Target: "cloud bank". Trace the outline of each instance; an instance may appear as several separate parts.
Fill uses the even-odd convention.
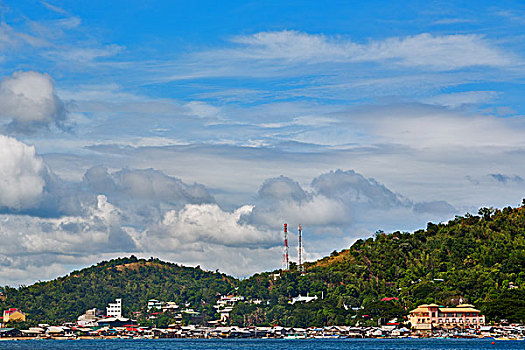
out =
[[[0,141],[3,158],[11,161],[0,163],[4,181],[1,188],[0,202],[6,209],[0,219],[4,221],[0,231],[0,240],[7,243],[0,248],[0,256],[4,256],[2,272],[33,269],[37,264],[54,267],[69,263],[73,258],[92,262],[112,254],[149,254],[162,256],[181,263],[198,264],[206,268],[223,270],[242,276],[258,271],[280,267],[281,237],[280,228],[283,222],[294,224],[302,223],[308,231],[323,240],[330,240],[334,232],[344,231],[347,237],[351,237],[363,214],[371,211],[387,215],[402,210],[417,215],[428,212],[449,215],[454,208],[446,202],[426,203],[415,203],[393,192],[374,179],[368,179],[353,171],[332,171],[314,178],[307,187],[286,176],[266,179],[262,184],[253,202],[228,210],[221,208],[203,184],[187,184],[181,180],[154,169],[123,169],[111,171],[101,166],[90,167],[79,182],[66,181],[49,171],[42,159],[35,155],[35,149],[13,138],[1,136]],[[313,236],[306,248],[310,257],[316,257],[315,240]],[[22,281],[13,275],[7,279],[13,283]],[[245,266],[238,265],[239,259],[251,263]],[[253,254],[268,258],[258,261]],[[49,270],[50,276],[56,271]]]

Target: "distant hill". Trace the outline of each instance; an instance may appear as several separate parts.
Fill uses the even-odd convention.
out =
[[[199,268],[186,267],[153,259],[138,259],[133,256],[129,258],[121,258],[102,262],[94,266],[78,271],[73,271],[69,275],[47,282],[40,282],[18,289],[6,287],[7,298],[4,302],[0,301],[0,308],[15,307],[21,308],[32,322],[50,322],[73,321],[88,309],[95,307],[104,310],[108,303],[117,298],[123,298],[123,314],[129,316],[130,311],[145,310],[148,298],[166,301],[174,301],[180,304],[190,303],[191,307],[213,316],[214,311],[211,307],[215,302],[217,293],[223,294],[232,290],[238,281],[224,274],[205,271]]]
[[[466,215],[441,224],[428,224],[426,230],[419,230],[413,233],[399,232],[388,234],[378,231],[374,238],[360,239],[348,249],[338,252],[313,263],[307,264],[307,273],[303,277],[295,271],[288,272],[278,279],[268,273],[258,274],[240,283],[240,291],[248,296],[273,300],[277,305],[258,310],[258,319],[270,323],[280,319],[289,320],[289,325],[354,323],[358,321],[374,323],[380,318],[401,317],[418,304],[435,302],[444,305],[455,305],[466,302],[475,304],[492,320],[504,319],[525,322],[525,209],[508,207],[501,210],[486,208],[480,209],[478,215]],[[325,296],[322,301],[292,308],[284,302],[297,294]],[[255,308],[243,312],[255,313]],[[359,311],[350,307],[362,307]]]

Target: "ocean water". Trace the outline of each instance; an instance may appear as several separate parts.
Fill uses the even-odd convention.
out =
[[[451,350],[504,349],[525,349],[525,341],[507,341],[487,339],[364,339],[320,340],[319,339],[293,340],[269,339],[250,339],[246,340],[234,339],[230,340],[222,339],[215,340],[193,339],[128,340],[123,339],[116,339],[112,340],[38,340],[0,341],[0,350],[7,349],[47,350],[51,349],[62,350],[89,350],[93,349],[124,350],[213,350],[240,349],[269,350],[316,350],[321,349],[336,350],[384,350],[395,349],[418,350]]]

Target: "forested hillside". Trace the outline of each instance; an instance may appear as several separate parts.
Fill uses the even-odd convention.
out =
[[[0,303],[0,308],[15,307],[20,308],[27,314],[27,318],[33,323],[40,321],[45,322],[74,321],[88,309],[95,307],[104,310],[109,302],[114,302],[115,298],[123,298],[123,315],[129,317],[131,311],[145,310],[148,299],[155,299],[176,302],[180,304],[189,303],[191,307],[202,312],[210,317],[214,317],[214,309],[210,306],[215,303],[217,293],[227,293],[235,287],[236,279],[223,274],[210,272],[198,268],[186,267],[153,259],[138,259],[133,256],[129,258],[121,258],[102,262],[94,266],[78,271],[73,271],[67,276],[48,282],[40,282],[30,286],[17,289],[6,288],[7,300]]]
[[[398,232],[388,234],[378,231],[375,237],[357,241],[349,248],[307,265],[305,275],[298,273],[293,264],[290,271],[265,272],[240,281],[226,275],[164,262],[157,259],[140,260],[133,257],[101,262],[97,265],[49,282],[40,282],[28,287],[6,288],[7,300],[0,303],[0,308],[15,307],[21,308],[33,322],[73,321],[87,309],[95,307],[102,309],[110,302],[119,297],[123,299],[124,314],[145,309],[149,298],[188,304],[205,315],[204,321],[216,316],[213,306],[219,294],[227,293],[238,287],[237,293],[249,299],[261,299],[261,303],[240,303],[233,309],[231,323],[241,325],[269,325],[302,326],[340,324],[375,324],[395,318],[402,322],[409,310],[422,303],[436,303],[449,306],[470,302],[482,310],[489,320],[502,320],[525,322],[525,208],[506,208],[501,210],[482,208],[477,215],[466,215],[442,224],[428,224],[426,229],[412,233]],[[309,303],[292,305],[288,302],[299,294],[317,296],[317,300]]]
[[[281,277],[276,279],[268,273],[255,275],[240,283],[240,292],[247,296],[272,300],[271,304],[263,307],[251,305],[240,306],[234,321],[238,323],[286,323],[290,325],[360,323],[376,323],[381,316],[385,320],[406,315],[409,310],[419,304],[435,302],[444,305],[456,305],[462,302],[472,303],[482,310],[490,320],[525,321],[525,209],[508,207],[501,210],[481,208],[478,215],[466,215],[442,224],[428,224],[426,229],[411,233],[395,232],[391,234],[377,232],[374,238],[359,240],[348,249],[307,265],[307,273],[303,276],[294,271],[284,273]],[[291,297],[308,294],[320,296],[324,295],[324,299],[299,306],[286,304]],[[360,306],[364,309],[351,310]]]

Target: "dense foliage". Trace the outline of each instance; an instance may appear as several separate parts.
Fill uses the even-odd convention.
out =
[[[189,304],[204,315],[204,321],[217,316],[212,306],[219,294],[224,294],[238,287],[237,293],[246,297],[247,302],[238,304],[231,314],[230,323],[240,325],[320,326],[334,324],[375,324],[395,319],[402,322],[409,310],[422,303],[436,303],[449,306],[470,302],[482,310],[489,320],[498,321],[504,318],[511,322],[525,322],[525,208],[506,208],[501,210],[482,208],[477,215],[468,214],[441,224],[428,224],[426,229],[412,233],[398,232],[387,234],[380,231],[372,238],[357,241],[349,248],[313,263],[307,264],[305,275],[298,273],[292,263],[292,270],[261,273],[241,281],[225,275],[163,262],[156,259],[140,260],[133,257],[107,261],[50,282],[40,282],[28,287],[6,288],[7,300],[0,303],[0,307],[20,307],[27,313],[30,322],[45,321],[49,322],[74,320],[87,309],[95,307],[103,309],[108,303],[119,297],[123,298],[124,313],[129,316],[131,311],[144,310],[150,298]],[[300,294],[319,297],[315,302],[291,305],[289,301]],[[170,318],[160,317],[157,322],[169,324]],[[263,302],[249,302],[257,299]]]
[[[480,308],[490,320],[506,319],[511,322],[525,322],[525,208],[507,208],[500,210],[482,208],[477,216],[469,214],[441,224],[428,224],[427,229],[409,233],[397,232],[386,234],[380,231],[372,238],[357,241],[348,249],[308,265],[306,274],[302,275],[292,270],[277,278],[271,273],[259,274],[241,282],[239,292],[246,296],[270,301],[269,305],[258,306],[252,305],[246,310],[235,314],[231,321],[237,324],[277,323],[295,326],[333,324],[370,324],[397,318],[401,321],[411,308],[423,303],[436,303],[450,306],[469,302]],[[325,295],[323,300],[301,305],[288,305],[287,301],[298,295]]]
[[[15,307],[22,309],[31,323],[46,322],[74,321],[88,309],[95,307],[104,310],[108,303],[118,298],[123,298],[123,316],[131,316],[131,311],[145,311],[149,299],[173,301],[183,306],[187,303],[196,310],[203,312],[205,318],[215,318],[215,312],[211,305],[215,303],[217,294],[227,293],[235,286],[236,280],[223,274],[205,271],[199,268],[186,267],[164,262],[157,259],[138,259],[133,256],[129,258],[121,258],[103,262],[80,271],[73,271],[67,276],[48,282],[39,282],[33,285],[16,289],[6,287],[7,300],[0,303],[0,308]]]

